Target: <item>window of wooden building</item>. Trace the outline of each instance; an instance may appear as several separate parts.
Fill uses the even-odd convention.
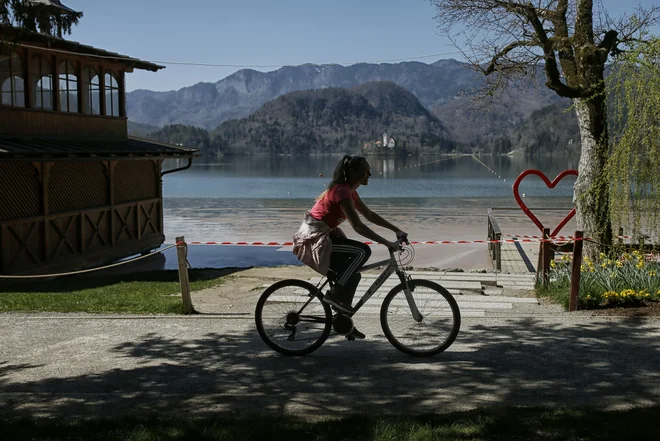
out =
[[[83,69],[83,84],[85,95],[83,113],[97,115],[101,115],[101,90],[100,77],[96,69],[88,66]]]
[[[111,116],[120,116],[119,95],[119,85],[113,73],[109,72],[105,74],[105,83],[106,105],[106,115]]]
[[[32,57],[30,69],[31,81],[34,92],[32,96],[32,108],[44,110],[53,110],[53,96],[54,92],[53,83],[53,73],[50,62],[44,57],[40,55],[36,55]]]
[[[22,57],[17,53],[12,51],[4,54],[0,53],[0,77],[1,97],[0,102],[4,105],[20,107],[25,107],[25,86],[24,81],[25,75]]]
[[[59,66],[59,80],[60,102],[60,110],[66,112],[78,112],[78,77],[74,67],[69,61],[62,61]]]

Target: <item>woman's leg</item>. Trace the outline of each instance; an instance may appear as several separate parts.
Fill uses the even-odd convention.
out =
[[[345,238],[332,238],[332,252],[331,256],[329,276],[335,283],[335,287],[332,291],[328,299],[331,304],[346,312],[353,312],[350,308],[354,294],[361,277],[359,273],[356,273],[368,260],[371,254],[371,250],[369,246],[357,241]]]

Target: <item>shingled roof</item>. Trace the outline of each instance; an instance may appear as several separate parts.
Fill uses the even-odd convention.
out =
[[[155,72],[166,67],[157,64],[98,48],[50,35],[18,29],[12,26],[0,23],[0,38],[11,44],[15,44],[26,46],[34,45],[40,48],[70,52],[85,56],[95,56],[104,58],[121,63],[127,66],[139,69],[151,71]]]
[[[98,140],[90,139],[79,139],[36,137],[0,137],[0,159],[39,159],[62,158],[105,158],[140,157],[190,157],[198,155],[199,150],[133,137],[114,140],[102,139]]]

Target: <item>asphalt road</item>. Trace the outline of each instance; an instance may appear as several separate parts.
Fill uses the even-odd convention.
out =
[[[36,414],[55,417],[154,414],[192,415],[265,413],[278,415],[339,416],[354,412],[376,414],[414,414],[463,410],[490,404],[566,406],[591,405],[605,410],[660,403],[660,320],[578,317],[565,314],[554,316],[465,318],[457,341],[444,353],[429,359],[414,359],[398,351],[385,340],[375,315],[359,317],[359,328],[369,336],[365,341],[349,342],[334,335],[319,351],[303,358],[289,358],[274,353],[259,338],[251,316],[238,313],[190,317],[114,318],[32,315],[0,315],[0,414],[15,415]]]

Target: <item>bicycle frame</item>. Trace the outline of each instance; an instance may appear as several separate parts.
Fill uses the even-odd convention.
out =
[[[354,307],[355,313],[371,298],[391,275],[396,272],[398,277],[404,285],[404,293],[414,319],[418,322],[423,321],[423,316],[419,311],[413,298],[408,283],[408,279],[405,273],[399,266],[394,257],[394,253],[390,253],[390,258],[364,266],[356,272],[359,273],[387,264],[387,266],[381,274],[377,278]],[[317,289],[321,290],[330,281],[328,279]]]

